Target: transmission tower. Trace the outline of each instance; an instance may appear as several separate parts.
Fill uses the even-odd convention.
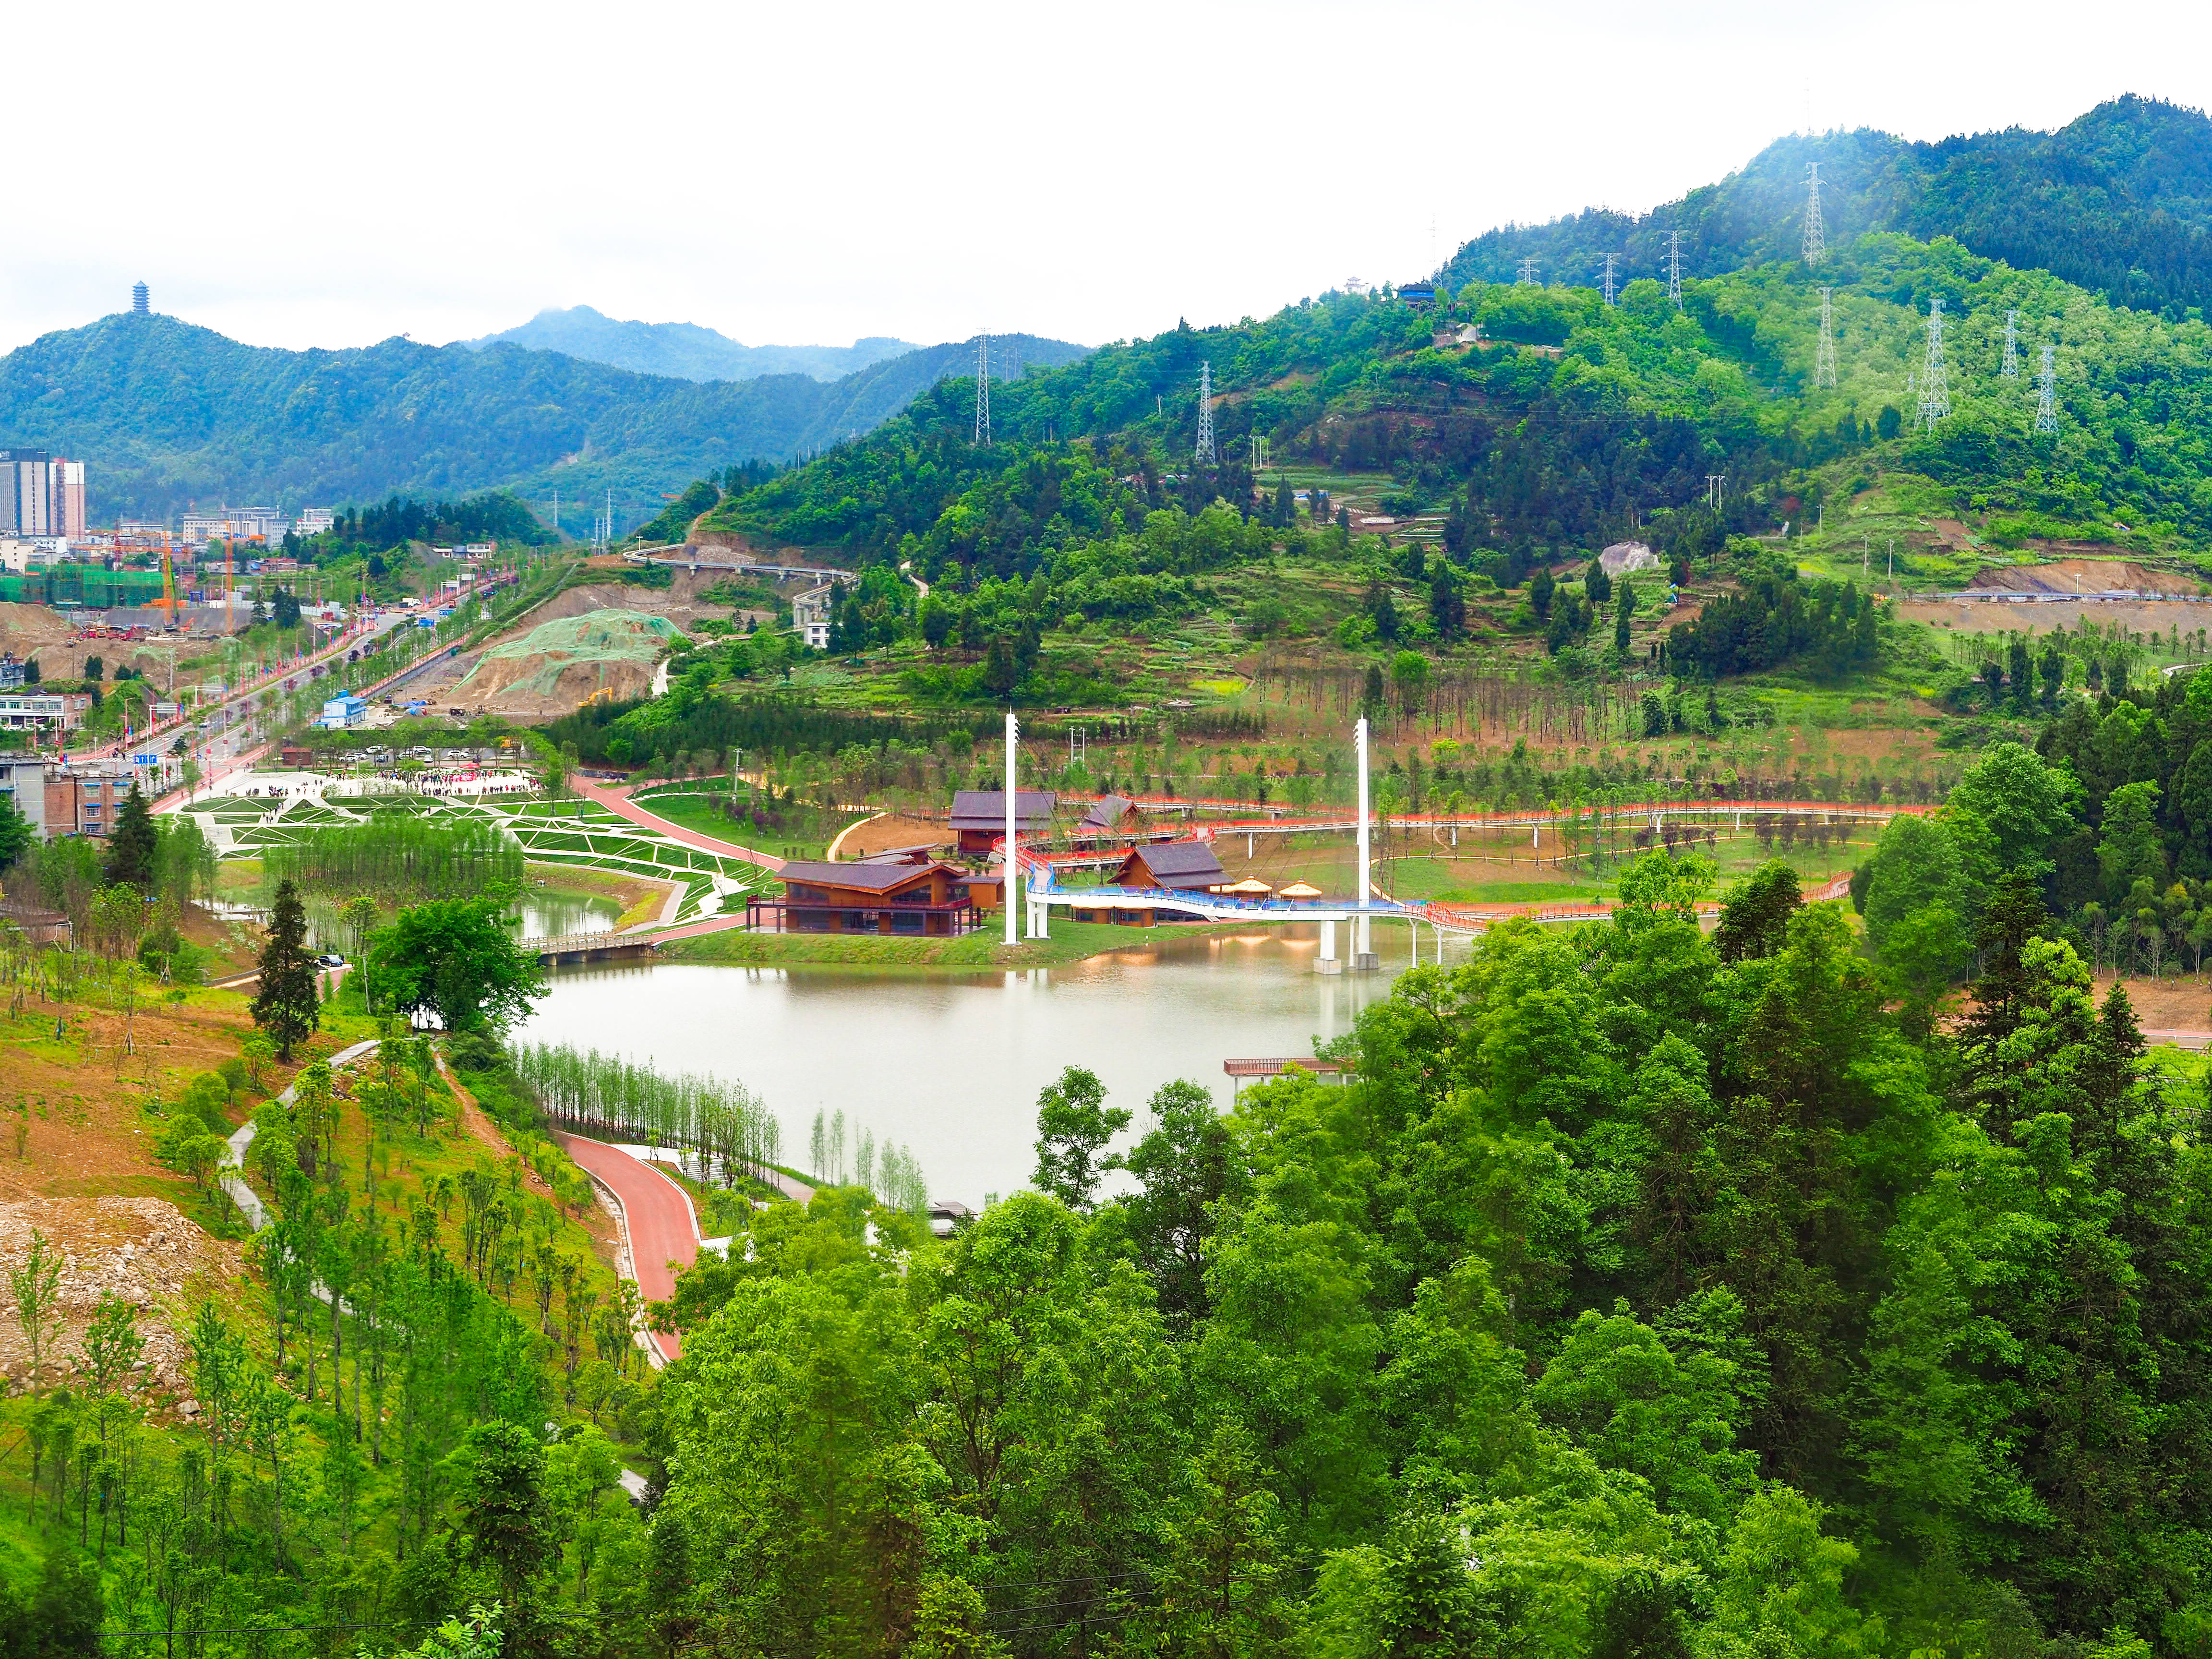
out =
[[[1825,257],[1824,228],[1820,196],[1819,163],[1808,162],[1808,198],[1802,231],[1802,258],[1808,266],[1820,263]]]
[[[989,335],[985,331],[979,334],[977,342],[975,443],[978,447],[988,447],[992,441],[990,403]]]
[[[1937,422],[1952,413],[1948,390],[1948,378],[1943,346],[1943,311],[1940,295],[1932,295],[1926,328],[1926,349],[1917,390],[1917,422],[1931,432]]]
[[[1533,256],[1527,256],[1519,260],[1517,283],[1521,285],[1539,285],[1537,272],[1539,261]]]
[[[1668,297],[1678,312],[1682,308],[1680,277],[1681,264],[1679,230],[1670,230],[1668,266]]]
[[[1725,473],[1706,475],[1708,507],[1717,517],[1721,510],[1726,477]]]
[[[1838,371],[1833,329],[1832,287],[1823,287],[1820,290],[1822,297],[1814,382],[1816,388],[1834,388],[1838,383]]]
[[[2057,429],[2055,404],[2055,343],[2045,343],[2041,349],[2041,366],[2038,379],[2039,400],[2034,429],[2039,434],[2055,434]]]
[[[2001,373],[2004,378],[2018,378],[2020,372],[2017,348],[2017,319],[2020,313],[2016,308],[2007,312],[2002,361]]]
[[[1616,270],[1618,255],[1609,252],[1605,254],[1601,283],[1603,301],[1606,306],[1613,307],[1616,300]]]
[[[1212,406],[1210,361],[1202,363],[1199,404],[1198,423],[1194,458],[1199,464],[1210,466],[1218,465]]]

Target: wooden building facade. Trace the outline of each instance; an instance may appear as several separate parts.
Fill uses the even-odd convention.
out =
[[[749,897],[747,927],[753,931],[944,937],[971,932],[978,924],[979,911],[963,883],[964,872],[945,863],[840,863],[791,860],[778,872],[785,888],[781,898]]]

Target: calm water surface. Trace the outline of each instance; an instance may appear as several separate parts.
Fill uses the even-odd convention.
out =
[[[1349,1029],[1359,1010],[1383,995],[1411,956],[1405,927],[1377,925],[1382,973],[1326,978],[1310,971],[1318,948],[1312,927],[1256,930],[1250,935],[1178,939],[1050,969],[979,973],[815,967],[770,969],[683,965],[584,967],[556,971],[550,993],[519,1036],[622,1054],[665,1071],[708,1073],[744,1081],[773,1109],[782,1125],[786,1163],[804,1166],[813,1115],[843,1110],[849,1124],[907,1146],[919,1157],[933,1194],[973,1202],[1024,1186],[1031,1170],[1036,1094],[1069,1063],[1090,1067],[1108,1085],[1110,1103],[1134,1109],[1141,1131],[1144,1103],[1162,1083],[1182,1077],[1205,1084],[1224,1108],[1231,1094],[1221,1065],[1229,1057],[1297,1057]],[[1447,963],[1464,954],[1464,942],[1446,941]],[[1434,935],[1423,938],[1424,961],[1434,960]]]

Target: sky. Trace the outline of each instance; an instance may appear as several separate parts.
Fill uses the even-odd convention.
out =
[[[1093,343],[1266,313],[1356,276],[1371,283],[1420,276],[1480,230],[1598,204],[1639,211],[1723,175],[1785,132],[1866,125],[1923,139],[2011,125],[2050,128],[2123,91],[2212,106],[2212,11],[2172,3],[2125,5],[2089,27],[2077,7],[1928,3],[1477,4],[1125,0],[1114,6],[637,0],[621,7],[394,0],[375,7],[120,0],[88,32],[76,8],[30,7],[10,24],[11,92],[20,191],[0,274],[0,350],[127,307],[131,282],[148,281],[157,308],[258,345],[343,347],[402,334],[435,343],[512,327],[543,308],[588,303],[615,317],[702,323],[748,343],[841,343],[876,333],[924,343],[1018,331]]]

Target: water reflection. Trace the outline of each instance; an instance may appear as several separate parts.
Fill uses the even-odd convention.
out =
[[[803,1161],[813,1114],[844,1110],[848,1121],[913,1148],[938,1194],[973,1201],[1024,1185],[1030,1170],[1036,1093],[1066,1064],[1088,1066],[1107,1083],[1113,1103],[1137,1109],[1160,1084],[1181,1077],[1204,1084],[1224,1106],[1231,1092],[1221,1066],[1230,1057],[1297,1057],[1346,1030],[1412,957],[1406,928],[1376,929],[1383,973],[1322,977],[1310,971],[1318,941],[1310,927],[1163,941],[1050,969],[965,972],[831,966],[775,969],[677,965],[580,967],[556,972],[551,992],[520,1036],[625,1054],[668,1070],[712,1073],[750,1084],[781,1121],[787,1162]],[[1435,959],[1432,935],[1421,943],[1422,960]],[[1446,945],[1448,963],[1464,954],[1459,942]]]

